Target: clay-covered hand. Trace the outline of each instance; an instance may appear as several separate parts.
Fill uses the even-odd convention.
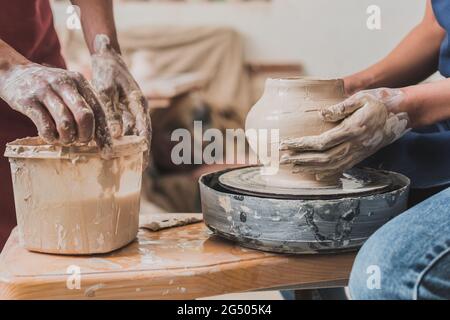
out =
[[[31,63],[13,66],[0,76],[0,97],[14,109],[29,117],[37,127],[40,137],[48,143],[57,143],[65,145],[77,142],[86,143],[95,138],[101,148],[106,149],[111,146],[111,138],[106,127],[106,119],[101,105],[91,87],[81,74],[61,69],[49,67],[29,62]]]
[[[281,164],[295,164],[295,168],[300,172],[313,173],[320,180],[333,176],[352,167],[385,146],[400,138],[408,129],[409,119],[407,113],[393,113],[404,100],[404,93],[398,89],[381,88],[359,92],[343,102],[323,109],[319,111],[323,120],[329,122],[342,122],[332,129],[320,135],[288,139],[281,141],[281,149],[288,152],[282,156]]]
[[[113,137],[116,138],[122,135],[138,135],[145,138],[150,149],[151,133],[151,124],[147,102],[138,85],[130,73],[120,54],[112,48],[109,37],[105,35],[97,35],[94,42],[94,53],[92,56],[93,78],[93,85],[97,92],[104,106],[108,124]]]

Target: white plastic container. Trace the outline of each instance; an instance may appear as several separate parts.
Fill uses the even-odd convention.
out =
[[[142,138],[131,136],[121,138],[114,147],[114,154],[111,160],[101,159],[96,145],[72,146],[71,147],[48,145],[38,138],[24,138],[7,144],[5,156],[9,158],[12,174],[17,219],[21,243],[27,250],[60,254],[83,254],[106,253],[122,247],[134,240],[138,230],[143,158],[143,153],[146,149],[146,144]]]

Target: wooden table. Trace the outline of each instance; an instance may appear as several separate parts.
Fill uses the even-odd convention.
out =
[[[190,299],[230,293],[268,289],[291,288],[312,288],[344,286],[347,282],[354,258],[354,253],[347,253],[336,255],[315,255],[293,256],[272,254],[246,249],[212,235],[203,223],[153,232],[141,230],[137,241],[122,249],[110,254],[95,256],[60,256],[28,252],[19,245],[17,229],[13,231],[0,257],[0,299]]]

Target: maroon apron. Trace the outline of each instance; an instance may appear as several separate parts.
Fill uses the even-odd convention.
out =
[[[34,62],[64,68],[65,64],[60,52],[60,45],[53,24],[52,12],[48,0],[0,0],[0,38],[28,59]],[[4,101],[0,99],[0,250],[2,249],[11,231],[16,224],[15,208],[14,201],[10,168],[8,160],[4,156],[5,144],[18,138],[37,135],[37,131],[33,123],[26,117],[10,108]]]

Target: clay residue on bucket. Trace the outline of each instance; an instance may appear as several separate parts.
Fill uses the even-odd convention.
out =
[[[48,144],[39,137],[27,137],[10,142],[6,146],[5,157],[14,158],[34,158],[45,159],[49,158],[62,159],[71,159],[76,158],[82,155],[88,156],[101,157],[101,150],[96,145],[95,141],[85,144],[76,143],[68,146],[64,145]],[[124,136],[114,140],[108,159],[127,155],[139,152],[143,152],[147,150],[147,145],[144,138],[136,136]]]
[[[30,250],[65,254],[85,254],[109,252],[125,245],[135,238],[138,228],[142,165],[145,146],[144,139],[137,137],[126,137],[117,141],[114,157],[108,160],[101,158],[98,148],[93,144],[86,145],[60,146],[47,145],[38,138],[25,138],[8,144],[5,155],[9,157],[11,164],[18,225],[22,243]]]

